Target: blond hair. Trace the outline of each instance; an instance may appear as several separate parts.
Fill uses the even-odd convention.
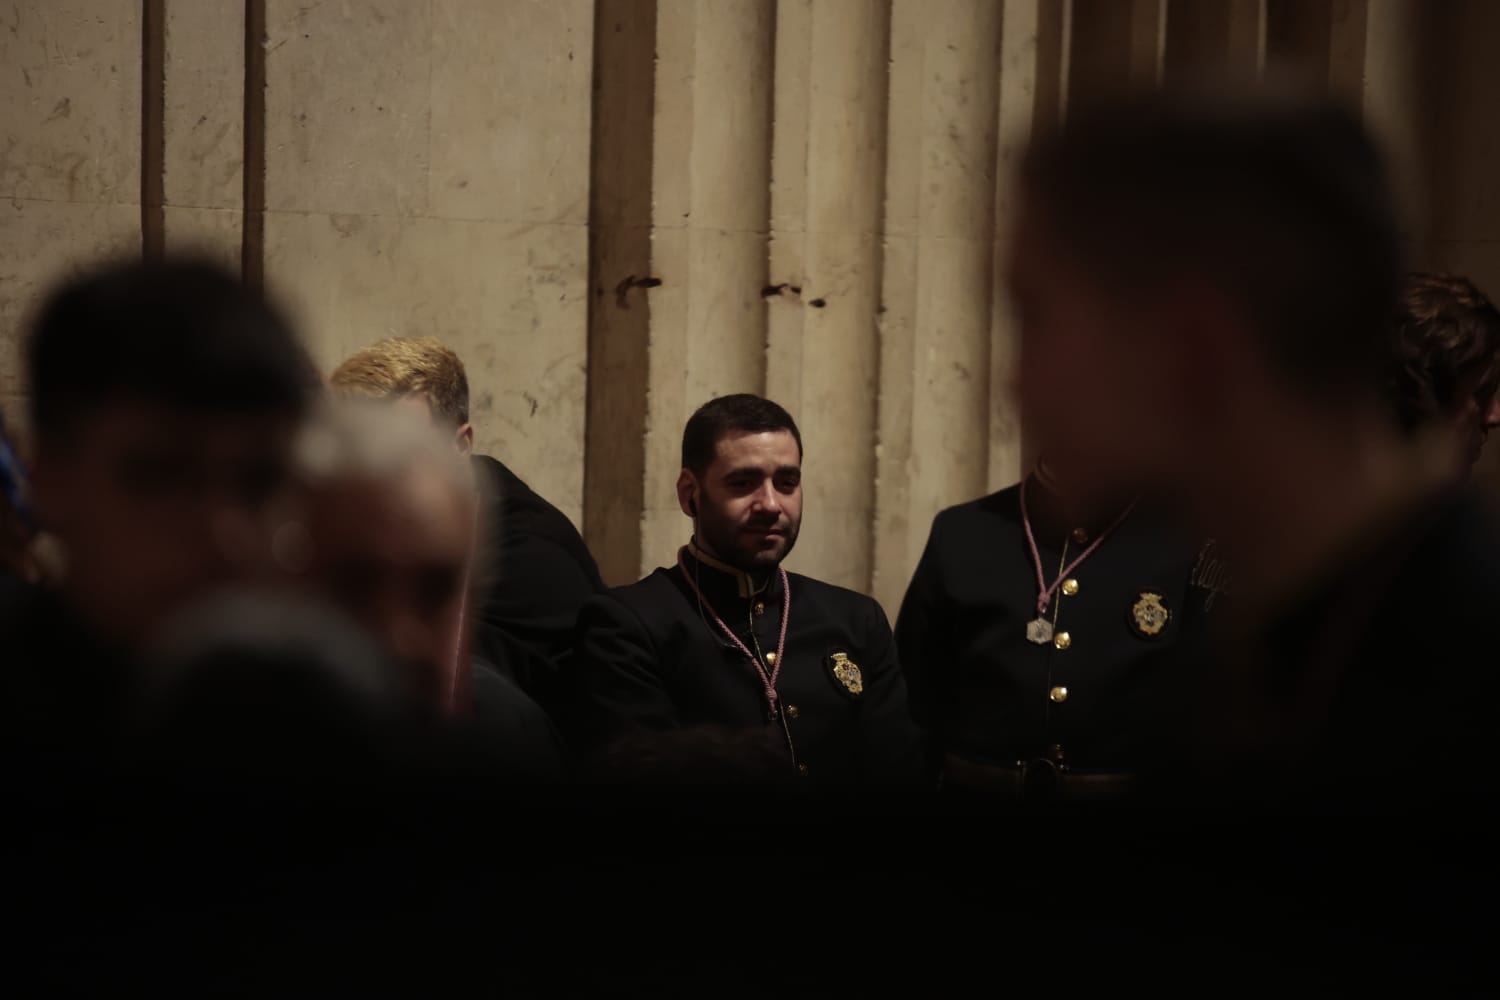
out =
[[[420,396],[427,401],[435,418],[449,420],[456,428],[469,422],[469,390],[464,366],[456,354],[435,337],[392,337],[384,339],[357,352],[337,367],[330,377],[330,386],[338,395],[382,399]]]

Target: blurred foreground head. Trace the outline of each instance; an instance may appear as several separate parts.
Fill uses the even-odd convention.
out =
[[[1500,425],[1500,311],[1466,278],[1437,274],[1415,273],[1407,277],[1392,338],[1391,390],[1403,425],[1413,431],[1433,430],[1455,446],[1465,472],[1477,461],[1490,431]]]
[[[317,387],[316,374],[288,323],[278,311],[217,265],[192,260],[110,265],[62,284],[46,301],[25,345],[26,373],[36,451],[33,488],[37,515],[65,546],[69,597],[89,624],[114,641],[139,646],[177,606],[213,587],[256,574],[267,566],[267,510],[289,479],[290,443]]]
[[[1387,339],[1400,271],[1397,223],[1383,158],[1356,116],[1339,105],[1265,92],[1216,96],[1173,94],[1138,96],[1080,110],[1057,132],[1032,146],[1021,169],[1021,216],[1008,267],[1022,327],[1020,382],[1023,412],[1045,452],[1099,483],[1145,480],[1191,493],[1242,463],[1250,453],[1286,447],[1285,427],[1310,419],[1315,424],[1375,410],[1382,390]]]
[[[413,668],[424,696],[437,705],[449,702],[461,653],[459,642],[468,564],[475,533],[475,507],[468,467],[449,440],[407,409],[368,403],[346,402],[331,406],[310,424],[298,450],[304,502],[304,521],[284,526],[279,546],[283,559],[379,640],[389,653]]]
[[[330,768],[362,767],[399,748],[391,743],[396,727],[413,714],[409,676],[396,668],[367,635],[331,606],[285,591],[251,590],[221,593],[191,606],[168,622],[147,653],[139,736],[150,765],[206,770],[217,775],[325,776]]]

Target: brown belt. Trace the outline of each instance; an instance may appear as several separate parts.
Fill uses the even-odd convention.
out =
[[[1045,758],[1002,765],[979,764],[951,754],[945,754],[942,785],[971,790],[981,790],[1001,797],[1042,801],[1056,800],[1069,801],[1113,800],[1125,797],[1130,791],[1133,775],[1125,772],[1078,771]]]

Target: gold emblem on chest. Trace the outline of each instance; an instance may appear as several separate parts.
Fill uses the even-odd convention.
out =
[[[1131,625],[1141,635],[1147,637],[1155,637],[1165,629],[1171,618],[1171,612],[1161,594],[1149,591],[1141,592],[1130,610]]]
[[[863,684],[862,673],[858,665],[851,661],[846,653],[838,652],[831,655],[830,665],[834,678],[840,682],[851,695],[860,695],[863,690]]]

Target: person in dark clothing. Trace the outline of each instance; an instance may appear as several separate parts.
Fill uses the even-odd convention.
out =
[[[733,395],[711,400],[697,411],[685,427],[678,495],[684,514],[694,522],[693,536],[671,566],[588,602],[579,616],[577,646],[569,671],[579,702],[580,739],[587,748],[701,725],[774,734],[786,771],[828,785],[903,782],[919,774],[918,743],[888,622],[875,600],[781,569],[801,530],[801,436],[786,410],[757,396]]]
[[[1452,494],[1459,443],[1438,447],[1404,434],[1389,399],[1390,334],[1403,270],[1393,198],[1382,155],[1356,115],[1337,103],[1269,92],[1246,95],[1203,93],[1132,97],[1083,109],[1029,150],[1021,167],[1021,212],[1008,265],[1022,326],[1020,380],[1023,414],[1044,442],[1065,446],[1076,467],[1099,483],[1149,482],[1181,507],[1188,530],[1213,535],[1233,573],[1233,600],[1213,642],[1157,683],[1158,745],[1145,751],[1141,807],[1170,824],[1171,840],[1137,838],[1124,894],[1210,922],[1250,915],[1262,926],[1298,925],[1255,953],[1261,963],[1308,962],[1304,976],[1415,982],[1479,971],[1475,902],[1494,894],[1493,863],[1463,833],[1494,808],[1493,658],[1480,653],[1500,615],[1492,532],[1472,501]]]
[[[1213,550],[1179,537],[1165,512],[1127,496],[1081,503],[1045,459],[1018,485],[940,513],[904,599],[895,632],[915,718],[928,737],[931,767],[951,803],[962,789],[977,803],[1084,801],[1126,794],[1150,725],[1140,700],[1152,677],[1184,639],[1201,629],[1224,584],[1207,573]]]
[[[340,364],[329,378],[334,391],[347,396],[395,400],[423,410],[451,437],[458,452],[472,458],[474,482],[479,494],[482,554],[473,567],[475,649],[547,705],[555,694],[554,664],[570,651],[573,626],[582,603],[604,589],[596,564],[577,530],[568,518],[494,457],[473,454],[474,429],[469,420],[469,387],[463,364],[456,354],[435,338],[388,338],[361,350]]]
[[[317,377],[294,332],[277,310],[217,266],[184,258],[157,263],[108,265],[67,282],[50,294],[24,344],[27,388],[35,446],[31,497],[36,518],[62,545],[68,572],[60,590],[31,595],[3,626],[5,739],[24,761],[29,745],[103,765],[118,732],[122,700],[134,681],[138,652],[174,612],[216,588],[271,575],[271,511],[290,483],[291,441],[317,389]]]
[[[471,726],[504,757],[503,773],[547,780],[562,778],[562,755],[556,732],[543,710],[495,665],[470,650],[467,571],[474,549],[476,531],[475,500],[466,464],[425,419],[389,406],[346,402],[330,408],[308,427],[300,448],[301,519],[289,522],[286,537],[304,537],[306,553],[298,575],[374,635],[389,654],[408,668],[420,698],[433,715]]]
[[[1407,275],[1392,335],[1390,389],[1403,425],[1413,432],[1428,432],[1459,439],[1462,474],[1467,475],[1479,457],[1490,432],[1500,425],[1500,313],[1486,296],[1468,280],[1458,276],[1416,273]]]

